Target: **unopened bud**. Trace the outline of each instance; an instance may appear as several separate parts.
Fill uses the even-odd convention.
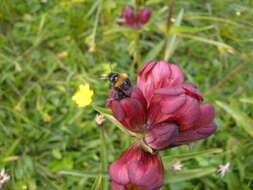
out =
[[[148,22],[150,18],[152,13],[151,9],[147,8],[142,8],[140,11],[139,16],[139,20],[140,24],[144,24],[143,25],[147,23]]]
[[[95,120],[98,126],[102,126],[105,120],[103,115],[99,114],[97,114]]]
[[[122,16],[125,20],[126,24],[130,25],[134,25],[136,23],[136,19],[135,14],[133,9],[128,6],[125,6],[122,13]]]

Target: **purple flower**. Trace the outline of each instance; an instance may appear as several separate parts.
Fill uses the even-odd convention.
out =
[[[126,25],[130,26],[130,27],[135,29],[139,28],[143,25],[144,25],[148,22],[150,18],[152,13],[151,9],[147,8],[142,8],[138,14],[136,14],[134,10],[130,7],[126,5],[123,9],[121,15],[121,16],[123,19],[123,21],[118,21],[117,23],[120,25]]]
[[[138,73],[137,84],[133,89],[130,97],[119,100],[114,99],[115,96],[110,96],[111,102],[109,107],[111,108],[115,117],[127,128],[135,132],[139,132],[144,134],[144,140],[148,146],[154,149],[159,150],[164,148],[186,144],[202,139],[206,138],[214,133],[217,127],[214,121],[215,111],[212,104],[201,104],[203,98],[197,87],[193,84],[184,82],[184,76],[181,70],[177,65],[169,64],[165,61],[150,61],[143,65],[143,66]]]
[[[161,160],[158,154],[151,154],[145,151],[140,147],[136,145],[133,145],[123,152],[119,159],[112,163],[109,168],[109,174],[112,180],[112,190],[157,190],[163,185],[164,175],[164,168]]]

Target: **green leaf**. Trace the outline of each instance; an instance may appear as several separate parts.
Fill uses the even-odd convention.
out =
[[[102,178],[104,177],[100,174],[98,175],[97,176],[94,183],[93,184],[91,188],[91,190],[100,190],[100,187],[102,183]]]
[[[154,46],[149,52],[146,57],[145,57],[143,62],[146,62],[150,60],[154,60],[162,50],[164,46],[164,41],[162,40],[158,45],[154,45]]]
[[[214,26],[212,25],[208,26],[202,27],[197,27],[181,26],[172,26],[170,33],[172,34],[183,33],[194,33],[208,30],[214,28]]]
[[[216,101],[216,104],[223,109],[233,117],[238,125],[239,126],[243,128],[249,135],[253,137],[253,120],[243,112],[242,112],[236,108],[229,105],[225,103],[218,101]]]
[[[242,102],[249,103],[253,104],[253,98],[251,97],[249,98],[241,98],[240,101]]]
[[[99,176],[97,175],[102,175],[102,177],[109,177],[107,176],[109,175],[98,172],[92,172],[94,173],[90,172],[82,172],[70,170],[71,171],[68,171],[62,170],[57,173],[60,175],[68,175],[80,177],[94,177],[92,178]]]
[[[167,172],[166,178],[165,179],[165,183],[173,183],[180,182],[193,179],[196,178],[202,177],[216,172],[217,169],[215,168],[199,168],[201,169],[196,169],[188,170],[177,172]]]
[[[181,154],[179,155],[175,155],[165,156],[161,159],[163,159],[164,163],[168,163],[170,161],[174,159],[182,161],[185,160],[187,160],[202,156],[208,156],[214,154],[222,153],[223,151],[223,149],[215,148],[216,149],[211,149],[197,152]]]
[[[208,44],[217,46],[219,48],[224,49],[231,52],[235,52],[234,51],[233,47],[230,46],[224,43],[208,39],[201,37],[195,36],[188,34],[184,34],[180,33],[182,34],[178,34],[179,36],[192,39],[193,40],[194,40],[206,43]]]

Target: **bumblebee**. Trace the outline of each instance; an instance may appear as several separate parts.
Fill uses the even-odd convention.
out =
[[[127,74],[123,73],[110,73],[108,76],[108,78],[110,82],[111,83],[110,88],[115,90],[117,93],[115,98],[113,99],[117,100],[120,100],[125,98],[130,97],[130,95],[132,87],[130,79],[129,79]]]

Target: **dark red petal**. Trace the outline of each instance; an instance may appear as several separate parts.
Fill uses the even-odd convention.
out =
[[[180,132],[178,136],[172,146],[176,146],[184,144],[186,144],[202,139],[206,138],[213,134],[216,130],[217,129],[217,125],[214,123],[212,123],[206,126],[201,127],[198,129],[194,129],[183,132]]]
[[[185,91],[185,94],[192,97],[193,98],[194,98],[199,101],[203,101],[204,99],[203,97],[195,85],[191,83],[184,83],[182,86],[182,87]]]
[[[199,120],[195,123],[194,127],[197,128],[202,127],[200,126],[205,126],[212,122],[215,116],[215,109],[213,105],[209,103],[208,104],[204,104],[200,105],[200,112],[201,112]]]
[[[122,185],[119,184],[114,181],[113,180],[111,184],[112,190],[127,190],[126,186]]]
[[[208,125],[204,127],[200,127],[200,128],[196,130],[197,134],[202,136],[202,138],[205,138],[209,136],[215,132],[217,128],[217,125],[215,123],[212,123],[208,124]]]
[[[168,88],[160,88],[155,90],[154,93],[154,94],[161,95],[175,96],[176,95],[184,94],[184,92],[182,88],[178,87],[172,87]]]
[[[142,24],[146,24],[149,20],[151,16],[152,13],[151,9],[147,8],[143,8],[140,10],[139,17],[139,22]]]
[[[137,87],[134,87],[132,90],[131,94],[131,98],[133,98],[137,100],[142,104],[144,110],[145,108],[146,110],[147,105],[146,101],[141,90]]]
[[[200,118],[200,106],[197,100],[194,99],[190,97],[187,97],[186,103],[184,105],[181,109],[174,114],[174,116],[176,119],[177,124],[180,126],[179,130],[182,131],[188,130],[189,129],[193,127],[195,122]]]
[[[120,101],[126,115],[124,119],[127,124],[127,126],[126,127],[134,131],[138,131],[142,130],[142,128],[145,122],[146,118],[146,112],[140,102],[139,102],[135,99],[131,98],[127,98]]]
[[[140,69],[138,73],[138,77],[140,76],[144,76],[145,77],[153,68],[156,64],[156,62],[154,61],[150,61],[146,63],[140,68]],[[137,85],[138,83],[138,79],[137,80]]]
[[[110,165],[109,170],[109,174],[112,180],[119,184],[125,185],[129,184],[128,167],[129,160],[138,160],[141,156],[142,152],[140,148],[135,146],[131,146],[122,153],[118,160],[117,160]]]
[[[159,155],[154,155],[144,152],[143,152],[141,157],[140,160],[132,161],[129,164],[128,172],[131,184],[133,184],[139,186],[144,187],[145,190],[154,190],[158,189],[162,186],[163,186],[164,173],[164,169],[161,161]]]
[[[144,167],[146,166],[141,166],[139,162],[137,161],[133,161],[135,162],[131,162],[129,166],[129,174],[131,183],[136,184],[134,185],[145,187],[142,189],[149,190],[156,190],[163,186],[163,181],[164,180],[160,179],[158,168],[154,167],[155,166],[149,167],[145,170]]]
[[[154,68],[153,66],[152,75],[155,89],[159,88],[163,88],[167,87],[167,83],[169,83],[171,79],[171,69],[169,64],[165,61],[158,61]]]
[[[185,104],[186,100],[186,99],[185,95],[180,95],[178,96],[166,96],[166,98],[165,98],[160,101],[160,106],[158,103],[157,107],[158,105],[161,109],[161,112],[164,114],[171,114],[175,112],[179,109]]]
[[[178,66],[174,64],[170,64],[171,72],[170,81],[169,85],[172,86],[176,86],[181,84],[182,82],[183,84],[184,79],[184,75],[181,70]]]
[[[126,23],[129,25],[134,25],[136,23],[136,19],[135,14],[133,9],[128,6],[125,6],[123,9],[122,15],[125,19]]]
[[[109,170],[109,174],[112,180],[120,184],[124,184],[124,185],[129,183],[128,168],[127,162],[122,162],[119,160],[116,161],[110,165]]]
[[[160,150],[166,148],[166,147],[174,142],[178,134],[178,127],[176,124],[172,123],[162,123],[153,126],[149,129],[145,135],[144,139],[147,145],[153,148],[153,149]]]
[[[122,121],[125,117],[126,115],[119,101],[112,101],[111,104],[111,108],[114,116],[117,120]]]

